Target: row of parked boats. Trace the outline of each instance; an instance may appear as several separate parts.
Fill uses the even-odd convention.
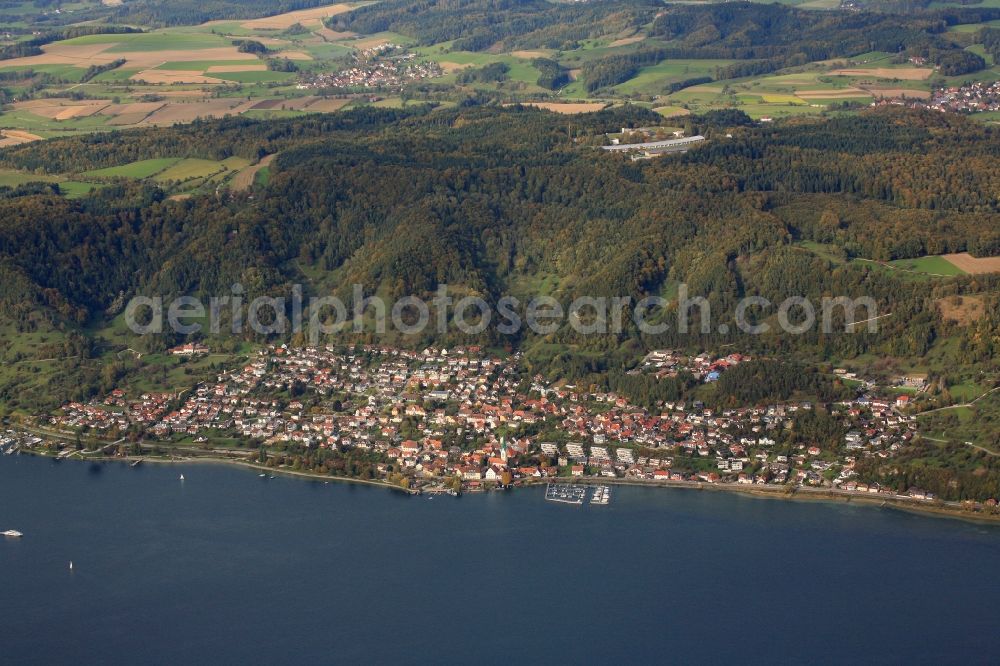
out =
[[[546,486],[545,500],[550,501],[571,504],[582,505],[587,499],[587,489],[583,486],[568,484],[550,484]],[[606,505],[610,503],[611,495],[611,487],[602,485],[594,488],[589,498],[589,504]]]

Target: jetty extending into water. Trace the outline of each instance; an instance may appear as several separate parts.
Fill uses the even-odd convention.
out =
[[[598,505],[605,505],[609,504],[611,495],[611,490],[610,486],[602,485],[594,488],[590,501],[591,504]]]

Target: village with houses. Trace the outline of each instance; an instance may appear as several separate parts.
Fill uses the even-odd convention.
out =
[[[976,81],[960,86],[943,87],[933,90],[929,98],[903,97],[884,98],[872,103],[872,106],[905,106],[911,108],[930,109],[942,112],[971,114],[975,113],[1000,111],[1000,81],[988,82]]]
[[[860,383],[855,398],[821,406],[841,423],[842,441],[828,448],[788,437],[797,420],[818,407],[805,401],[714,410],[696,401],[662,401],[653,411],[637,407],[620,395],[567,384],[547,384],[541,376],[525,376],[519,354],[497,359],[475,347],[413,351],[372,346],[347,349],[276,347],[261,349],[243,366],[182,393],[149,393],[133,396],[120,389],[89,403],[68,403],[43,423],[55,432],[85,432],[108,441],[124,441],[125,434],[140,432],[145,444],[218,448],[221,441],[232,441],[257,463],[279,469],[350,475],[421,491],[467,492],[547,482],[613,482],[801,487],[927,501],[935,497],[919,488],[888,488],[859,478],[854,467],[865,458],[889,459],[909,445],[917,435],[916,418],[907,412],[908,394],[885,399],[870,384]],[[728,369],[751,359],[739,353],[718,356],[663,350],[650,352],[632,372],[663,379],[684,374],[703,384],[717,381]],[[331,461],[344,455],[363,462],[345,470]],[[208,352],[200,348],[178,348],[175,353]],[[131,455],[123,444],[113,455]],[[842,379],[854,374],[837,370]]]
[[[415,54],[391,43],[384,43],[352,53],[352,65],[340,71],[330,73],[326,72],[311,74],[298,85],[297,89],[308,89],[325,88],[343,90],[363,90],[374,89],[390,91],[401,90],[405,85],[419,80],[441,76],[443,71],[440,65],[433,61],[418,61]]]

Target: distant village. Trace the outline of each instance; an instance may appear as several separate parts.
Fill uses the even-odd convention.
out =
[[[872,103],[872,106],[905,106],[911,108],[931,109],[944,112],[963,113],[974,113],[996,111],[1000,111],[1000,81],[990,83],[980,82],[969,83],[960,87],[953,87],[941,88],[934,91],[929,99],[909,98],[900,97],[883,99]]]
[[[352,66],[336,73],[323,73],[310,75],[296,87],[300,89],[323,88],[352,89],[400,90],[407,84],[417,80],[441,76],[443,71],[438,63],[432,61],[424,62],[417,61],[414,53],[407,52],[400,47],[391,43],[386,43],[355,52],[352,56]]]
[[[662,401],[653,412],[636,406],[620,395],[567,384],[548,384],[541,376],[525,377],[519,353],[504,359],[489,356],[476,347],[411,351],[373,346],[348,350],[278,346],[260,350],[246,365],[179,394],[153,393],[131,396],[119,389],[92,403],[67,403],[44,424],[55,431],[96,433],[107,442],[139,427],[148,441],[207,446],[223,437],[245,441],[249,452],[259,447],[268,452],[267,465],[295,468],[297,452],[361,452],[375,460],[374,480],[390,480],[412,489],[453,488],[470,491],[550,480],[595,478],[650,482],[804,486],[850,492],[898,496],[900,491],[857,479],[856,462],[869,457],[888,459],[907,447],[916,435],[916,418],[906,413],[909,396],[879,397],[862,382],[855,398],[824,407],[843,423],[843,441],[833,451],[809,442],[788,446],[783,434],[800,414],[815,409],[809,401],[714,410],[696,401]],[[738,352],[721,357],[664,350],[650,352],[632,372],[662,379],[684,373],[703,383],[716,382],[729,369],[750,359]],[[932,500],[932,494],[912,487],[904,495],[915,500]],[[204,354],[206,347],[174,349],[177,354]],[[909,385],[918,390],[921,378],[908,378]],[[853,374],[838,369],[841,378],[852,379]]]

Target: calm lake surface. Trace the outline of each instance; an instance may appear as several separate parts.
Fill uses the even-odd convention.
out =
[[[860,506],[763,500],[727,493],[615,487],[610,506],[573,506],[544,502],[542,488],[462,497],[410,497],[379,488],[287,478],[259,479],[256,472],[218,465],[105,464],[0,456],[0,528],[24,531],[24,539],[0,539],[0,663],[297,663],[638,662],[838,662],[997,663],[1000,659],[997,605],[1000,588],[1000,529]]]

